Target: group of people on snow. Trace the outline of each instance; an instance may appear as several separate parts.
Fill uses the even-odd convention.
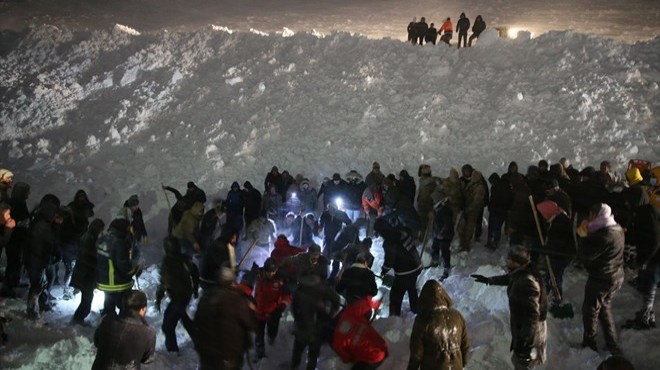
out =
[[[508,238],[507,275],[491,277],[472,275],[477,283],[507,286],[511,317],[512,359],[515,369],[528,369],[544,362],[547,312],[561,302],[564,269],[574,260],[580,261],[588,275],[583,306],[583,346],[596,350],[597,327],[601,323],[608,351],[621,356],[611,309],[612,298],[623,283],[624,245],[635,246],[637,253],[631,263],[639,270],[639,288],[643,295],[640,312],[627,325],[638,330],[656,327],[653,309],[656,287],[660,279],[658,196],[659,167],[648,169],[631,166],[623,180],[614,174],[608,162],[578,171],[564,158],[552,165],[543,159],[520,174],[516,162],[511,162],[506,173],[485,177],[468,163],[443,178],[434,176],[429,164],[418,167],[418,185],[405,169],[385,176],[377,161],[364,179],[356,170],[324,179],[318,192],[309,179],[273,168],[265,177],[263,194],[248,182],[234,182],[224,200],[214,200],[210,209],[205,212],[206,193],[193,182],[188,182],[185,193],[165,185],[162,190],[172,192],[177,200],[170,209],[155,305],[158,311],[167,296],[162,326],[167,351],[179,352],[175,329],[180,320],[200,357],[200,369],[241,369],[246,352],[254,346],[254,361],[260,360],[277,339],[280,320],[289,310],[294,318],[294,340],[290,368],[298,368],[307,349],[307,369],[315,369],[323,342],[329,344],[344,362],[354,363],[354,369],[376,369],[388,355],[388,342],[370,325],[380,307],[377,278],[389,287],[389,316],[402,315],[404,295],[408,295],[409,309],[416,316],[410,340],[409,369],[463,368],[468,360],[469,342],[465,321],[441,284],[451,273],[451,246],[455,241],[460,252],[468,253],[483,234],[484,209],[488,209],[488,227],[485,248],[499,249],[503,227]],[[65,207],[54,194],[45,195],[34,210],[28,211],[29,184],[14,181],[12,172],[0,169],[0,244],[8,256],[1,294],[17,297],[24,267],[30,283],[27,299],[27,317],[35,319],[54,305],[49,290],[57,281],[59,263],[64,263],[64,284],[81,291],[81,302],[71,321],[85,326],[95,288],[105,293],[104,315],[93,340],[99,351],[93,368],[99,369],[151,361],[154,355],[155,335],[144,320],[148,299],[142,291],[132,289],[144,266],[140,245],[149,241],[136,194],[129,197],[107,228],[103,220],[94,218],[94,205],[81,189]],[[423,268],[438,267],[442,259],[442,278],[426,281],[418,294],[417,281]],[[376,276],[371,238],[382,238],[384,262]],[[253,248],[260,248],[270,255],[263,263],[241,268]],[[430,243],[431,265],[423,266],[421,256]],[[239,238],[251,243],[237,261]],[[194,317],[188,317],[187,309],[192,299],[199,299]],[[542,274],[539,270],[542,255],[551,261]],[[555,283],[556,293],[547,293]],[[549,268],[556,279],[551,283]]]
[[[455,30],[452,22],[451,17],[447,17],[440,27],[436,28],[434,23],[426,24],[426,17],[422,17],[418,23],[415,16],[407,27],[408,41],[415,45],[431,44],[436,45],[438,35],[440,35],[440,41],[449,45],[454,32],[458,33],[458,42],[457,47],[460,48],[462,43],[464,47],[472,46],[473,40],[478,38],[482,32],[486,29],[486,24],[481,15],[477,16],[472,27],[472,35],[468,38],[468,33],[471,24],[465,13],[461,13],[457,22]]]

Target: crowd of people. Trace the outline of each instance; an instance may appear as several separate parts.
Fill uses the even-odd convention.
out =
[[[465,13],[461,13],[454,29],[451,17],[447,17],[440,27],[436,28],[434,23],[427,24],[425,17],[422,17],[418,23],[416,17],[408,24],[407,29],[408,41],[415,45],[431,44],[436,45],[438,35],[440,35],[440,41],[449,45],[454,32],[458,33],[458,42],[457,47],[460,48],[462,43],[463,47],[468,47],[472,46],[472,42],[479,37],[482,32],[486,29],[486,24],[481,15],[477,16],[472,27],[472,35],[468,38],[468,33],[471,24]]]
[[[544,362],[547,312],[561,303],[563,270],[574,260],[579,260],[588,275],[583,306],[583,346],[597,351],[598,324],[602,325],[607,349],[623,362],[611,310],[611,300],[623,283],[624,246],[633,246],[637,256],[626,260],[639,271],[638,287],[644,296],[637,313],[627,324],[634,329],[655,328],[653,308],[656,286],[660,280],[659,191],[660,167],[650,168],[649,163],[633,162],[622,180],[607,162],[578,171],[564,158],[551,165],[543,159],[520,174],[516,162],[511,162],[506,173],[484,176],[469,164],[450,169],[448,178],[433,176],[430,165],[419,165],[417,182],[404,168],[396,175],[382,173],[378,161],[364,178],[357,170],[323,179],[318,192],[307,178],[274,168],[265,176],[263,194],[249,182],[234,182],[225,199],[216,199],[205,213],[206,193],[193,182],[188,182],[184,193],[163,184],[163,191],[173,193],[177,201],[170,208],[158,289],[154,298],[157,310],[168,296],[162,326],[167,351],[179,352],[175,330],[180,320],[199,355],[201,369],[241,369],[247,351],[254,346],[254,362],[266,356],[266,344],[274,344],[282,316],[288,309],[294,317],[294,339],[290,368],[298,368],[307,349],[306,369],[315,369],[322,344],[328,342],[343,361],[354,364],[353,369],[376,369],[388,356],[388,342],[370,325],[380,307],[377,279],[389,289],[389,316],[402,315],[404,295],[408,296],[409,310],[416,315],[411,337],[408,369],[461,368],[467,363],[470,346],[464,319],[441,284],[451,273],[451,242],[456,241],[460,252],[468,253],[484,235],[482,224],[485,209],[488,215],[485,248],[499,249],[503,232],[508,238],[507,275],[491,277],[472,275],[476,282],[506,286],[510,305],[513,363],[515,369],[529,369]],[[144,266],[140,245],[149,241],[137,194],[129,197],[109,225],[94,216],[94,205],[82,189],[64,206],[54,194],[45,194],[35,209],[26,207],[32,188],[24,182],[14,182],[14,173],[0,168],[0,245],[8,256],[1,292],[5,297],[20,297],[22,275],[30,281],[26,298],[27,318],[36,319],[55,304],[49,292],[53,285],[66,285],[68,294],[81,293],[81,301],[71,320],[75,324],[86,325],[95,288],[105,293],[103,316],[93,340],[98,349],[94,370],[147,363],[154,357],[155,333],[144,320],[148,300],[145,293],[132,289]],[[441,265],[442,278],[426,281],[418,294],[417,281],[422,269]],[[261,265],[241,266],[254,248],[261,248],[271,255]],[[372,238],[382,238],[384,263],[376,267],[371,249]],[[250,244],[239,261],[236,247],[240,238]],[[188,317],[187,308],[192,299],[200,299],[194,317]],[[430,244],[431,265],[423,266],[421,257]],[[58,266],[64,266],[63,281],[59,280]],[[548,256],[547,269],[539,261]]]

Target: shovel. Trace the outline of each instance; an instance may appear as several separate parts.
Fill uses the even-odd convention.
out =
[[[574,318],[574,311],[572,305],[569,303],[562,304],[562,297],[557,286],[556,278],[552,269],[549,257],[545,254],[545,259],[546,265],[550,278],[552,289],[555,296],[559,302],[557,305],[551,305],[549,311],[553,317],[560,319],[569,318]],[[529,197],[530,204],[532,208],[537,229],[538,234],[543,248],[545,249],[545,240],[542,235],[539,219],[533,199],[531,195]]]

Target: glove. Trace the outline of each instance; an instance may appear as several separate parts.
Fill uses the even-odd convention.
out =
[[[384,275],[382,279],[382,285],[387,287],[391,287],[393,284],[394,280],[394,276],[392,275]]]
[[[474,278],[476,282],[485,284],[489,285],[490,284],[490,280],[489,278],[482,275],[474,274],[473,274],[469,276],[472,276],[470,277]]]
[[[390,268],[383,267],[381,270],[381,274],[380,275],[384,277],[390,270]]]

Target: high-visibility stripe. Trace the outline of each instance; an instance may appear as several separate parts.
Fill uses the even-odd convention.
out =
[[[101,290],[102,291],[112,292],[116,292],[128,290],[132,288],[134,283],[132,280],[129,282],[124,284],[116,285],[109,285],[98,283],[97,284],[97,289]]]
[[[108,259],[108,263],[109,279],[109,284],[110,286],[114,286],[115,285],[114,280],[114,266],[111,259]]]

